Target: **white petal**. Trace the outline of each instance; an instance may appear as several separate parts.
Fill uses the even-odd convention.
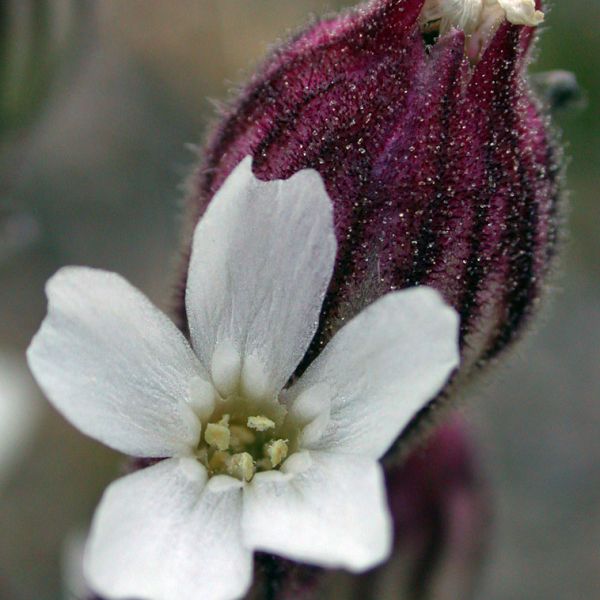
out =
[[[441,32],[443,33],[454,27],[459,28],[469,33],[475,29],[479,20],[482,10],[483,0],[425,0],[421,14],[421,22],[426,23],[441,20]]]
[[[544,13],[536,9],[534,0],[498,0],[498,3],[506,13],[507,20],[512,23],[518,25],[536,26],[543,22],[544,18]]]
[[[200,377],[195,377],[190,381],[189,390],[189,406],[202,422],[208,420],[214,409],[217,398],[216,390],[211,383]]]
[[[98,270],[80,267],[69,267],[60,270],[47,284],[48,314],[30,346],[27,354],[30,367],[39,384],[55,407],[80,430],[114,448],[131,455],[164,457],[186,451],[198,442],[199,424],[186,403],[189,399],[191,381],[198,376],[208,377],[184,337],[167,317],[152,305],[147,298],[118,275]]]
[[[341,329],[296,384],[289,391],[289,398],[301,397],[302,393],[316,385],[325,384],[332,392],[330,419],[322,438],[305,447],[358,454],[378,458],[387,450],[411,419],[441,388],[459,361],[458,338],[458,314],[444,303],[440,295],[430,288],[418,287],[407,290],[388,294],[371,305]]]
[[[482,11],[482,0],[460,0],[457,2],[444,2],[442,18],[443,23],[442,30],[447,31],[453,26],[468,32],[472,32],[476,27]]]
[[[289,409],[289,418],[301,428],[299,443],[301,447],[309,447],[319,441],[322,437],[330,422],[331,403],[330,398],[334,395],[329,387],[325,383],[311,387],[305,388],[292,402]],[[287,401],[287,394],[281,394]]]
[[[298,364],[315,332],[323,297],[332,273],[336,247],[332,221],[332,207],[318,172],[308,170],[300,171],[286,181],[261,182],[253,176],[249,156],[232,173],[215,196],[195,231],[189,271],[186,303],[193,345],[205,365],[211,365],[215,384],[222,393],[229,394],[241,384],[247,394],[264,397],[278,393]]]
[[[212,491],[206,484],[206,470],[192,458],[166,460],[114,482],[106,491],[95,515],[84,561],[85,573],[92,587],[99,595],[114,598],[146,598],[154,600],[228,600],[241,596],[251,584],[252,553],[242,547],[240,526],[242,497],[240,486],[229,486],[226,491]]]
[[[310,452],[312,463],[309,468],[293,475],[281,474],[279,478],[269,477],[270,472],[259,474],[244,488],[243,531],[245,544],[256,549],[275,553],[284,557],[331,568],[343,567],[355,572],[365,571],[388,558],[391,547],[391,522],[387,506],[384,481],[380,465],[374,460],[357,456],[331,454],[323,452]]]

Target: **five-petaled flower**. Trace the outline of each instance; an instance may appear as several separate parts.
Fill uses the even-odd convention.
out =
[[[186,294],[191,346],[181,332],[140,293],[116,274],[76,266],[62,269],[48,283],[49,312],[28,351],[29,366],[54,406],[83,432],[128,455],[165,459],[116,481],[107,490],[96,513],[86,551],[85,570],[93,589],[110,598],[150,598],[154,600],[228,599],[242,596],[252,582],[252,550],[263,550],[304,562],[361,572],[383,561],[390,552],[391,524],[379,460],[413,416],[438,392],[458,363],[458,316],[434,290],[424,287],[387,294],[345,325],[304,373],[287,387],[317,328],[321,304],[332,273],[336,250],[331,201],[317,172],[304,169],[285,181],[262,182],[255,178],[248,157],[230,174],[195,230]]]

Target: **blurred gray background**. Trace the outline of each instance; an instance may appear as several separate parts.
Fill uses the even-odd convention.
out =
[[[104,0],[100,2],[58,0],[49,2],[2,2],[0,27],[7,27],[8,11],[19,5],[14,34],[12,73],[0,61],[3,116],[0,131],[0,352],[21,355],[45,313],[44,281],[61,265],[84,264],[119,271],[163,308],[169,305],[177,253],[182,183],[194,161],[193,144],[199,144],[214,112],[210,99],[224,99],[235,83],[243,81],[271,45],[308,17],[352,3],[315,0]],[[570,235],[549,301],[530,335],[486,382],[472,390],[463,411],[478,441],[492,491],[495,515],[491,544],[477,598],[484,600],[592,599],[600,589],[600,245],[599,173],[600,155],[600,3],[594,0],[554,1],[548,15],[533,72],[562,68],[575,72],[587,97],[580,107],[557,116],[569,157]],[[118,473],[120,456],[81,435],[49,408],[35,387],[28,393],[39,416],[29,439],[18,443],[18,463],[0,485],[0,599],[5,600],[53,600],[61,596],[61,559],[65,535],[84,528],[103,489]]]

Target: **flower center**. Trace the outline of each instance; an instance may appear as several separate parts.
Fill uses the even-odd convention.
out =
[[[221,406],[217,407],[205,426],[196,453],[197,458],[207,469],[210,475],[225,474],[244,481],[250,481],[256,472],[278,469],[294,447],[297,432],[287,424],[281,406],[277,405],[255,410],[241,399],[231,401],[220,401]]]

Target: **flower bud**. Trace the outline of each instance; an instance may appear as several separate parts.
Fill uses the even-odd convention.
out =
[[[521,332],[536,305],[556,249],[560,199],[560,158],[540,106],[524,78],[535,28],[510,22],[509,10],[496,11],[491,22],[482,11],[480,23],[470,18],[468,31],[459,30],[463,20],[430,22],[423,0],[376,0],[345,14],[322,20],[276,50],[228,109],[210,137],[192,182],[189,200],[194,225],[231,170],[248,154],[254,157],[254,174],[265,180],[288,177],[303,168],[314,168],[321,174],[334,205],[338,255],[317,335],[307,358],[314,356],[339,325],[387,291],[418,285],[434,286],[461,315],[462,375],[492,360]],[[476,57],[468,48],[476,31],[482,51]],[[498,7],[523,3],[526,9],[531,0],[497,0]],[[535,9],[532,18],[539,22],[541,11]],[[438,0],[437,6],[460,1]]]

